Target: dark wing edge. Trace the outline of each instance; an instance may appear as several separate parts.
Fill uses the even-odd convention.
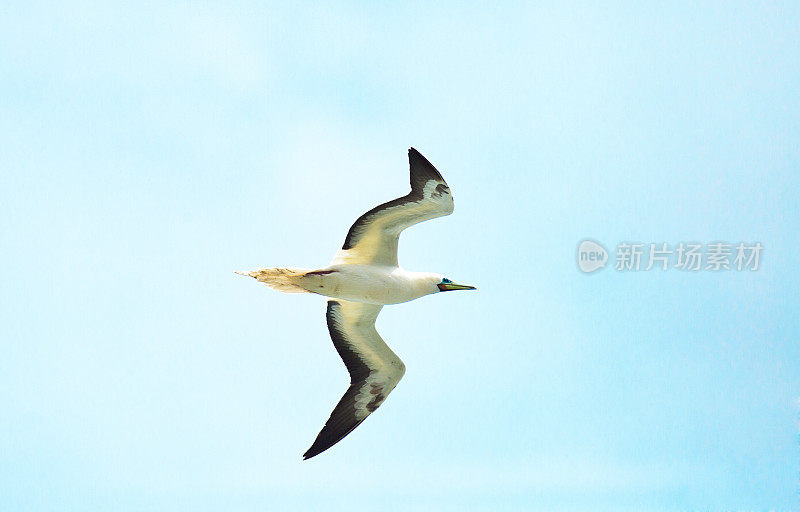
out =
[[[410,182],[412,189],[411,195],[418,197],[422,197],[423,190],[427,182],[431,180],[439,181],[447,186],[445,181],[437,169],[421,154],[415,148],[411,147],[408,151],[409,164],[410,168]]]
[[[351,378],[351,384],[332,412],[329,418],[311,446],[303,455],[304,460],[314,457],[338,443],[366,419],[383,401],[396,384],[395,380],[388,389],[379,379],[369,383],[370,376],[379,373],[379,369],[372,369],[362,360],[337,319],[341,310],[341,304],[337,301],[328,301],[326,316],[329,332],[335,347],[347,368]],[[365,395],[370,401],[359,400],[359,395]],[[404,370],[401,363],[400,377]]]
[[[323,428],[319,433],[312,445],[303,455],[303,460],[307,460],[325,451],[340,441],[356,428],[365,418],[358,419],[355,414],[355,399],[360,390],[360,386],[351,385],[332,412],[330,417]]]
[[[419,152],[411,146],[408,151],[408,155],[410,170],[410,182],[412,190],[409,194],[378,205],[362,215],[351,225],[341,250],[349,250],[356,245],[363,227],[370,222],[370,218],[375,214],[386,209],[417,201],[422,198],[425,185],[430,180],[440,181],[445,189],[449,189],[444,179],[435,167]]]

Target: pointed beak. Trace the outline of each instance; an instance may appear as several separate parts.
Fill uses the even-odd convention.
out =
[[[475,286],[457,284],[455,283],[439,283],[438,286],[441,292],[442,291],[468,290],[476,290]]]

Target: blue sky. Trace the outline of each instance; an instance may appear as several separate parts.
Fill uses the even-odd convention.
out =
[[[256,2],[207,3],[36,2],[4,6],[0,22],[0,444],[0,508],[7,510],[530,510],[796,510],[798,506],[800,377],[797,257],[800,145],[800,10],[796,3],[704,2],[672,6],[643,3],[528,5],[320,3],[293,6]],[[233,270],[286,265],[312,268],[327,265],[353,220],[371,206],[407,192],[407,147],[415,146],[438,167],[454,191],[455,215],[416,226],[401,236],[400,264],[478,286],[478,292],[438,295],[383,309],[377,328],[407,365],[406,376],[379,411],[339,445],[307,463],[300,460],[348,384],[348,377],[327,336],[323,297],[280,294],[233,274]],[[619,242],[761,242],[765,249],[757,272],[602,271],[586,276],[576,268],[575,248],[587,236],[613,250]]]

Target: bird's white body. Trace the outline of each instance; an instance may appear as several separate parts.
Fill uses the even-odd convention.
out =
[[[351,385],[303,458],[310,458],[324,451],[347,435],[381,404],[403,376],[405,367],[401,360],[386,344],[375,329],[375,321],[383,305],[403,303],[429,294],[445,291],[475,288],[453,283],[439,274],[407,271],[399,267],[397,255],[399,235],[404,229],[423,221],[451,214],[453,210],[453,200],[448,186],[436,168],[412,147],[409,154],[411,193],[380,205],[365,213],[351,226],[344,243],[328,267],[315,270],[292,268],[268,268],[238,273],[253,277],[273,288],[288,293],[309,292],[329,297],[326,318],[330,336],[351,377]]]
[[[444,277],[438,274],[408,271],[399,267],[376,265],[333,265],[324,269],[307,273],[295,281],[297,285],[310,292],[334,298],[338,298],[350,301],[381,305],[398,304],[440,291],[437,285]]]

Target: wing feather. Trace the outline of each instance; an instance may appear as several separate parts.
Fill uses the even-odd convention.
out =
[[[341,249],[334,258],[333,264],[379,264],[397,267],[397,250],[399,235],[404,229],[420,222],[453,213],[454,204],[449,187],[436,168],[414,148],[408,150],[410,170],[411,193],[379,205],[360,216],[350,228]]]
[[[351,384],[334,409],[325,425],[310,448],[304,454],[304,459],[311,458],[326,450],[344,438],[381,404],[403,376],[405,367],[401,360],[386,344],[377,332],[374,323],[382,306],[348,301],[338,299],[328,302],[326,316],[329,332],[335,347],[350,374]]]

